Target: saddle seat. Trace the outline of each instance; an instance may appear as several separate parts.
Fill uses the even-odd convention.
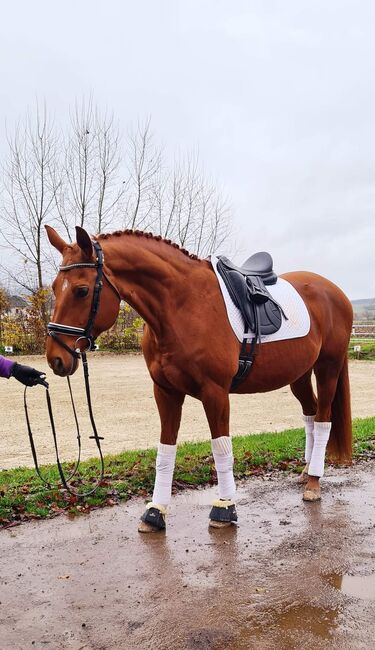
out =
[[[228,269],[234,270],[245,276],[256,276],[260,277],[265,285],[272,285],[277,283],[277,276],[273,269],[273,261],[272,257],[268,252],[262,251],[263,252],[258,252],[252,255],[239,267],[237,266],[227,258],[223,257],[219,258],[224,261],[225,265]]]

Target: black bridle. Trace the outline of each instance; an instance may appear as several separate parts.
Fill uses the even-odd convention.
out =
[[[61,266],[59,270],[63,272],[67,272],[71,270],[83,268],[95,268],[97,272],[93,294],[91,308],[87,324],[84,328],[77,327],[53,322],[48,323],[48,335],[52,337],[55,341],[77,359],[81,357],[83,353],[77,348],[73,349],[66,344],[59,336],[59,334],[74,337],[76,338],[76,344],[81,340],[85,339],[89,342],[86,350],[95,350],[95,340],[92,333],[94,322],[99,308],[102,286],[103,288],[103,276],[121,301],[121,297],[119,292],[105,273],[103,269],[104,261],[103,251],[98,241],[93,241],[93,246],[96,256],[96,262],[90,262],[74,263],[69,265]]]
[[[89,415],[93,433],[89,438],[94,439],[98,449],[101,467],[100,476],[93,488],[84,493],[74,491],[69,483],[76,474],[80,463],[81,449],[81,440],[79,426],[71,386],[69,377],[67,377],[73,412],[76,426],[78,446],[78,458],[70,475],[66,478],[59,456],[57,438],[50,397],[48,388],[46,388],[46,399],[55,449],[57,466],[62,484],[67,491],[77,497],[86,497],[93,493],[101,483],[104,475],[104,461],[100,441],[104,439],[98,433],[93,414],[89,378],[88,365],[86,351],[95,349],[95,339],[93,335],[94,322],[99,309],[101,293],[103,286],[103,276],[121,302],[121,295],[104,271],[104,258],[102,249],[98,241],[92,241],[96,257],[96,262],[76,263],[60,267],[60,271],[65,272],[81,268],[96,268],[96,276],[90,312],[86,327],[82,328],[53,322],[48,323],[48,335],[76,359],[81,358],[84,372],[85,386]],[[49,487],[53,487],[42,475],[39,467],[28,411],[26,399],[26,387],[24,397],[24,406],[30,442],[35,468],[40,479]],[[58,335],[63,335],[75,337],[75,348],[71,348]],[[88,345],[82,352],[78,346],[78,342],[86,338]]]

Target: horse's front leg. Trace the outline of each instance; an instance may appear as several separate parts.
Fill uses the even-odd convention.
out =
[[[233,472],[233,462],[232,441],[229,435],[229,413],[230,409],[228,392],[216,386],[214,387],[206,387],[202,399],[203,405],[205,410],[211,433],[211,445],[217,474],[219,498],[213,502],[212,508],[209,516],[210,520],[210,526],[218,528],[226,527],[237,521],[237,515],[234,501],[236,489]]]
[[[161,423],[161,433],[156,462],[156,474],[152,499],[142,517],[138,528],[139,532],[155,532],[165,529],[165,517],[171,497],[171,493],[176,454],[176,442],[181,419],[182,406],[185,398],[184,394],[170,390],[165,390],[154,383],[154,394],[158,409]]]

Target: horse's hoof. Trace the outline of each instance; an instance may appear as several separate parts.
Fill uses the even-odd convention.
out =
[[[210,520],[209,525],[210,527],[219,528],[223,528],[228,527],[237,522],[237,514],[234,502],[230,500],[218,500],[213,502],[212,508],[209,517]]]
[[[143,533],[157,533],[162,531],[166,529],[160,529],[153,526],[141,520],[139,523],[138,528],[138,532]]]
[[[165,530],[166,526],[165,522],[166,508],[157,504],[149,503],[146,508],[145,512],[142,516],[138,528],[138,532],[145,533],[157,532]]]
[[[303,500],[307,502],[314,502],[319,501],[321,500],[321,496],[320,489],[307,489],[306,491],[305,489],[303,496]]]
[[[209,527],[217,529],[227,528],[231,526],[234,522],[228,521],[230,522],[224,522],[220,521],[210,520],[209,523]]]

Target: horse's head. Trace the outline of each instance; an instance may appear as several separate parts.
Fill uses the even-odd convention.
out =
[[[48,337],[46,350],[48,363],[56,375],[65,376],[73,374],[78,366],[78,355],[75,350],[85,351],[98,335],[112,326],[117,318],[121,298],[111,278],[110,272],[103,264],[101,247],[91,240],[84,228],[76,227],[77,242],[73,244],[66,243],[51,226],[46,226],[47,234],[50,242],[63,256],[62,264],[59,272],[52,285],[55,298],[55,303],[51,322],[48,327],[50,336]]]

